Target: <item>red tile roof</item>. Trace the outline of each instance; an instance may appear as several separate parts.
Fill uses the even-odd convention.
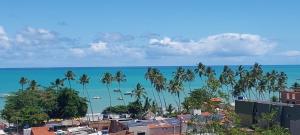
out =
[[[48,127],[32,127],[31,130],[32,135],[55,135],[55,133],[54,132],[50,132]]]
[[[221,102],[223,100],[220,98],[211,98],[210,101],[215,102]]]
[[[211,113],[207,112],[202,112],[201,115],[206,116],[206,117],[211,115]]]

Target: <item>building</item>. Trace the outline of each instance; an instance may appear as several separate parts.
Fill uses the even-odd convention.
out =
[[[252,101],[240,100],[236,100],[235,103],[235,112],[239,115],[240,121],[242,126],[246,127],[250,127],[251,125],[256,124],[262,127],[266,126],[266,123],[260,120],[261,117],[263,113],[270,113],[271,111],[275,111],[277,112],[277,116],[275,117],[275,121],[283,127],[289,129],[292,134],[293,135],[297,135],[297,133],[300,133],[300,105],[294,104],[277,102],[261,101]]]
[[[32,127],[31,130],[31,135],[55,135],[55,133],[48,130],[50,129],[47,127]]]
[[[281,92],[281,101],[284,103],[299,104],[300,104],[300,88],[294,88],[296,89],[289,90],[285,90]]]
[[[135,120],[123,122],[121,123],[128,127],[129,131],[135,135],[158,135],[179,134],[180,132],[180,130],[183,134],[186,130],[187,125],[179,120],[180,119],[174,118],[158,118],[160,119],[144,120]]]

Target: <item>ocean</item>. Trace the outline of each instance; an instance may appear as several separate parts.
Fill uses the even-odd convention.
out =
[[[105,108],[109,106],[109,97],[105,85],[100,82],[100,79],[105,71],[114,74],[119,70],[125,73],[127,81],[121,84],[121,89],[124,93],[130,91],[134,89],[137,83],[141,83],[145,87],[148,97],[153,99],[151,91],[152,88],[149,81],[145,80],[144,76],[146,72],[148,67],[67,67],[65,68],[0,68],[0,95],[7,94],[16,91],[21,87],[19,83],[20,77],[25,77],[31,80],[36,80],[40,86],[50,86],[50,82],[52,82],[57,78],[64,78],[64,75],[67,70],[72,70],[76,75],[76,80],[72,82],[72,87],[79,91],[80,93],[82,92],[81,87],[78,80],[82,74],[87,74],[90,78],[90,82],[87,86],[87,90],[88,90],[91,97],[99,96],[102,99],[91,99],[92,105],[95,112],[99,113]],[[270,71],[274,69],[278,71],[282,71],[286,73],[288,77],[288,86],[289,86],[300,78],[300,65],[266,65],[262,67],[265,72]],[[167,66],[165,67],[157,67],[169,80],[172,76],[174,71],[176,70],[177,66]],[[118,98],[120,97],[119,93],[114,93],[113,90],[117,88],[117,83],[114,82],[111,87],[112,99],[112,105],[124,104]],[[202,84],[201,80],[197,75],[196,78],[191,84],[191,88],[199,88]],[[222,71],[224,66],[212,66],[218,76]],[[166,96],[166,100],[168,104],[170,103],[175,104],[174,97],[168,94]],[[2,97],[0,100],[0,109],[2,109],[6,100]],[[126,102],[135,100],[129,96],[123,96]],[[188,86],[186,83],[185,87],[187,94],[188,90]],[[231,66],[231,68],[236,69],[238,66]],[[67,82],[65,82],[65,86],[69,86]],[[195,67],[184,67],[194,69]],[[184,98],[184,94],[181,94],[181,97]]]

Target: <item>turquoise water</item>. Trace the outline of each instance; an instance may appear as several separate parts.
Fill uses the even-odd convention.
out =
[[[78,81],[79,76],[83,74],[87,74],[90,78],[90,82],[87,86],[91,97],[98,96],[102,99],[91,99],[93,107],[96,112],[101,112],[102,108],[103,109],[109,105],[109,97],[106,88],[104,84],[100,83],[100,78],[104,72],[110,72],[113,74],[119,70],[123,71],[126,74],[127,82],[121,84],[121,90],[124,92],[133,90],[137,83],[141,83],[145,88],[149,97],[152,98],[151,87],[149,82],[144,79],[144,75],[147,70],[147,67],[79,67],[74,68],[6,68],[0,69],[0,94],[6,94],[15,91],[20,88],[18,81],[23,76],[31,80],[35,80],[42,86],[48,86],[57,78],[64,78],[64,75],[67,70],[72,70],[76,75],[77,80],[72,82],[72,87],[75,88],[81,92],[81,86]],[[284,71],[288,76],[288,85],[290,85],[298,79],[300,79],[300,65],[279,65],[277,66],[263,66],[264,71],[270,71],[274,69],[278,71]],[[172,74],[176,69],[178,67],[156,67],[168,78],[172,78]],[[120,97],[119,93],[112,92],[112,99],[113,105],[122,104],[122,101],[116,99]],[[201,79],[197,76],[196,80],[190,84],[192,88],[198,88],[201,84]],[[166,94],[166,99],[168,103],[175,103],[173,96]],[[222,70],[224,66],[212,66],[218,75]],[[126,102],[135,100],[129,96],[124,96]],[[111,90],[117,88],[117,84],[113,82]],[[1,99],[0,104],[0,108],[3,108],[4,100],[5,99]],[[237,68],[237,66],[231,66],[233,69]],[[69,86],[67,82],[65,82],[65,86]],[[188,86],[186,83],[186,92]],[[188,68],[195,68],[193,67],[185,67]],[[184,94],[182,94],[183,99]]]

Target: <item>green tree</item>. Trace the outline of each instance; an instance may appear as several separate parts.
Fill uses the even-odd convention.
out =
[[[107,72],[105,73],[104,74],[101,79],[101,82],[106,85],[110,100],[110,109],[112,106],[112,102],[111,97],[112,99],[110,91],[110,86],[113,80],[113,77],[111,73]]]
[[[201,79],[204,80],[202,78],[206,71],[206,66],[202,63],[200,62],[197,66],[197,68],[193,71],[198,74]]]
[[[65,79],[67,79],[69,84],[69,88],[73,88],[71,86],[71,82],[73,79],[74,81],[76,76],[75,73],[73,71],[69,70],[65,73]]]
[[[180,93],[183,89],[183,85],[181,81],[175,80],[170,80],[169,84],[168,89],[171,94],[175,94],[177,96],[179,104],[178,102],[178,112],[181,112],[181,104],[180,106],[181,102],[180,97]]]
[[[60,79],[58,77],[55,81],[50,83],[50,84],[58,90],[62,88],[64,85],[64,79]]]
[[[157,69],[150,67],[146,70],[148,71],[145,73],[145,79],[150,81],[151,86],[155,85],[154,84],[155,70]],[[154,102],[157,102],[156,97],[154,91],[154,89],[151,89],[152,94],[154,99]]]
[[[173,104],[169,104],[167,108],[166,109],[167,113],[168,111],[168,116],[171,116],[173,111],[176,109],[171,105]]]
[[[133,92],[134,97],[135,95],[136,100],[139,100],[139,102],[142,98],[146,98],[146,92],[144,87],[139,83],[138,83],[132,92]]]
[[[128,111],[131,115],[132,118],[142,119],[142,118],[144,114],[143,107],[141,101],[137,99],[138,100],[133,101],[135,102],[130,102],[128,105]]]
[[[123,114],[128,113],[128,109],[126,105],[118,105],[114,106],[105,108],[102,112],[104,114],[112,113],[117,114]]]
[[[126,79],[126,75],[121,71],[117,71],[114,78],[115,78],[115,79],[118,84],[118,90],[122,99],[124,105],[126,105],[125,100],[123,96],[123,93],[121,89],[120,90],[120,85],[122,82],[126,82],[127,80]]]
[[[24,90],[24,85],[28,83],[29,82],[27,78],[23,77],[21,77],[19,81],[20,86],[21,84],[21,89]]]
[[[84,92],[85,91],[87,97],[90,107],[90,108],[92,115],[92,119],[94,122],[94,118],[92,105],[89,94],[88,90],[86,90],[86,86],[89,82],[89,77],[85,74],[84,74],[80,77],[79,82],[82,86],[82,91]]]
[[[77,117],[82,117],[86,115],[88,107],[87,102],[88,101],[84,98],[81,98],[79,95],[78,91],[76,91],[72,89],[66,88],[64,88],[58,92],[57,102],[58,110],[57,108],[58,118],[60,118],[67,119]]]
[[[195,80],[195,74],[194,73],[191,69],[187,69],[185,74],[184,81],[187,82],[189,87],[190,93],[192,92],[191,86],[191,82]]]

